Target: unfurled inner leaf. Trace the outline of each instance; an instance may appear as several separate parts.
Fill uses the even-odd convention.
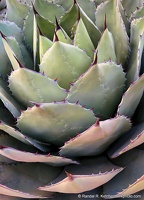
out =
[[[65,143],[65,144],[62,148],[61,146],[60,154],[64,156],[88,156],[97,155],[101,153],[112,143],[125,132],[129,130],[131,126],[130,121],[126,117],[120,116],[109,120],[107,120],[98,122],[98,124],[96,123],[93,125],[88,129],[82,133],[78,134],[76,137]]]
[[[120,101],[123,91],[124,87],[125,77],[121,66],[116,64],[112,62],[108,62],[104,63],[96,64],[92,66],[76,81],[70,89],[70,91],[67,98],[68,101],[73,103],[79,101],[80,104],[86,106],[86,108],[93,108],[95,114],[101,118],[104,119],[112,116],[117,106]]]
[[[42,59],[43,56],[50,47],[52,46],[53,42],[51,40],[44,36],[40,34],[39,35],[39,53],[40,61],[41,63]]]
[[[44,35],[50,39],[51,41],[53,38],[55,28],[55,26],[52,22],[47,19],[46,19],[40,15],[38,14],[36,14],[36,19],[38,27],[42,33]],[[47,28],[48,27],[50,28]]]
[[[45,103],[38,105],[40,106],[35,106],[30,109],[29,109],[22,113],[21,117],[18,120],[18,126],[22,131],[22,132],[31,137],[45,142],[50,142],[57,145],[63,145],[65,141],[66,141],[70,138],[76,136],[77,131],[78,132],[82,132],[89,127],[95,122],[95,118],[93,112],[82,107],[78,105],[65,102],[66,103],[63,102],[59,103]],[[34,116],[36,117],[31,117]]]
[[[100,40],[99,44],[97,48],[98,53],[97,54],[98,59],[98,63],[100,63],[111,60],[114,62],[116,62],[115,47],[114,40],[112,35],[108,30],[107,28],[102,35],[102,36]]]
[[[126,61],[128,56],[129,46],[129,41],[126,30],[125,31],[125,26],[120,13],[118,0],[109,0],[102,4],[101,4],[97,7],[96,14],[96,24],[101,31],[103,31],[104,21],[106,16],[106,22],[108,29],[112,34],[114,38],[115,49],[116,51],[117,63],[120,64],[120,63],[125,64]]]
[[[25,105],[27,106],[31,106],[33,105],[30,101],[36,102],[39,103],[45,102],[48,103],[55,101],[60,101],[64,99],[66,97],[67,93],[64,89],[60,88],[56,81],[50,79],[44,75],[41,74],[30,70],[25,68],[21,68],[19,69],[14,71],[9,78],[9,85],[10,89],[16,98],[20,101]]]
[[[74,38],[74,44],[79,48],[85,51],[88,56],[93,60],[94,52],[95,48],[90,38],[86,28],[83,22],[82,18],[80,18],[80,19],[77,26],[76,31]]]
[[[89,68],[91,61],[91,59],[87,56],[85,52],[84,52],[80,49],[79,48],[72,45],[63,43],[59,41],[55,41],[53,45],[45,54],[42,59],[42,61],[40,65],[40,71],[43,72],[49,77],[53,79],[57,79],[58,82],[60,86],[64,88],[69,89],[70,85],[70,82],[73,82],[77,80],[77,78]]]

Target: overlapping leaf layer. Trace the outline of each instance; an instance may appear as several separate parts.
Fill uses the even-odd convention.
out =
[[[102,1],[86,0],[21,0],[0,1],[0,199],[5,200],[36,199],[43,199],[52,198],[57,200],[82,198],[91,199],[109,199],[133,197],[134,194],[142,198],[144,187],[144,153],[143,149],[144,135],[144,62],[144,17],[143,0],[106,0]]]

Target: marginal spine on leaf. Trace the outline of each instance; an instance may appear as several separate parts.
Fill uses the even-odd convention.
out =
[[[40,104],[36,103],[33,104],[37,107],[40,107]]]
[[[65,171],[66,174],[70,181],[71,179],[71,182],[74,178],[73,175]]]
[[[96,123],[95,121],[95,126],[99,126],[100,124],[100,118],[97,118]]]

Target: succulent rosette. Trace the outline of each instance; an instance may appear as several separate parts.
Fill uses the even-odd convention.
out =
[[[6,0],[1,10],[6,9],[6,13],[2,12],[0,24],[0,118],[0,199],[7,200],[52,198],[58,200],[85,198],[90,199],[118,199],[130,197],[142,197],[144,186],[144,153],[143,149],[144,135],[144,73],[144,57],[143,53],[144,41],[144,13],[143,0],[109,0],[105,1],[81,0],[40,0],[30,1]]]

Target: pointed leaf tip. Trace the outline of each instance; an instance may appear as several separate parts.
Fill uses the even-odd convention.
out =
[[[6,35],[3,34],[1,30],[0,32],[1,36],[6,40]]]
[[[74,5],[78,3],[76,2],[78,1],[74,0]]]
[[[98,51],[96,51],[95,54],[94,60],[92,64],[92,66],[97,64],[98,57],[97,54],[98,56]]]
[[[54,35],[55,35],[54,42],[58,42],[59,41],[58,37],[56,33],[56,32],[55,30]]]
[[[18,63],[20,68],[25,68],[20,62],[15,55],[13,55],[16,60]]]
[[[32,2],[32,6],[34,14],[35,15],[39,15],[35,8],[33,3]]]
[[[55,15],[56,28],[55,31],[57,31],[61,29],[61,28]]]
[[[107,28],[107,23],[106,19],[106,15],[105,13],[104,24],[104,30],[108,29]]]
[[[80,20],[81,16],[80,8],[78,6],[78,22]]]

